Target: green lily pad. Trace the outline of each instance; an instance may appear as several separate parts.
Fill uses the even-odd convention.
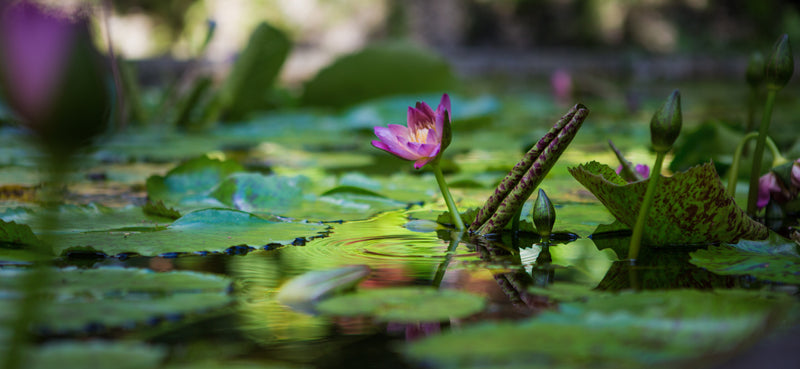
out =
[[[115,230],[60,235],[55,242],[54,250],[57,254],[72,249],[83,249],[90,248],[111,255],[117,255],[123,253],[136,253],[146,256],[154,256],[169,253],[208,252],[221,252],[232,246],[246,246],[259,248],[271,243],[288,244],[297,238],[315,236],[326,229],[324,225],[308,223],[272,222],[247,212],[225,209],[205,209],[188,213],[163,229],[146,232]]]
[[[395,322],[424,322],[443,321],[453,318],[463,318],[481,311],[485,305],[484,298],[464,292],[452,290],[438,290],[431,288],[404,287],[370,290],[363,290],[353,294],[337,296],[322,301],[315,307],[324,314],[344,316],[372,316],[380,320]]]
[[[64,233],[71,233],[106,230],[111,229],[139,231],[153,230],[171,223],[173,219],[167,217],[145,213],[142,208],[130,205],[122,208],[112,208],[96,204],[80,205],[65,204],[60,206],[56,209],[58,218],[58,229],[52,230],[43,229],[42,218],[38,215],[49,210],[44,209],[14,208],[0,213],[0,218],[9,221],[23,222],[29,225],[37,235],[47,232]]]
[[[710,247],[706,250],[698,250],[690,254],[692,264],[705,268],[716,274],[729,275],[750,275],[756,278],[769,281],[796,284],[800,284],[800,256],[797,243],[783,238],[772,232],[769,240],[757,241],[742,240],[737,243]]]
[[[138,343],[129,342],[91,341],[86,342],[72,341],[61,341],[47,344],[34,350],[28,359],[26,367],[32,369],[49,369],[53,368],[70,369],[103,368],[130,369],[149,369],[157,367],[167,355],[165,348]]]
[[[303,176],[287,177],[275,175],[263,175],[255,173],[236,173],[228,177],[214,189],[210,195],[225,204],[240,210],[251,212],[267,212],[281,214],[294,207],[299,206],[303,199],[303,189],[309,185],[309,179]]]
[[[40,244],[40,241],[33,232],[30,227],[24,224],[18,224],[14,222],[7,222],[0,219],[0,244],[10,244],[19,246],[26,245],[36,245]]]
[[[334,107],[338,108],[381,96],[439,91],[445,91],[453,86],[455,78],[447,62],[438,56],[407,43],[389,43],[370,46],[360,51],[340,58],[319,72],[312,80],[307,83],[301,101],[307,105]],[[401,110],[401,117],[405,115]]]
[[[637,368],[658,365],[664,367],[692,367],[691,362],[705,355],[716,357],[730,352],[750,342],[775,320],[781,318],[792,302],[787,296],[773,296],[764,299],[758,291],[726,291],[704,292],[692,290],[599,295],[583,303],[562,304],[559,312],[548,312],[526,322],[485,323],[421,340],[406,346],[406,354],[413,359],[442,368],[483,368],[487,367],[564,368]]]
[[[659,183],[646,223],[643,237],[646,243],[655,246],[695,244],[719,242],[735,242],[741,239],[765,239],[768,234],[766,227],[748,217],[726,193],[713,166],[708,163],[662,179]],[[617,220],[632,228],[637,216],[649,180],[628,183],[607,166],[596,162],[589,162],[569,169],[570,173],[602,202]]]
[[[140,324],[167,318],[179,318],[187,314],[207,311],[228,305],[234,299],[226,293],[231,283],[227,278],[203,273],[180,271],[157,273],[142,269],[109,267],[89,270],[70,268],[51,271],[49,280],[53,281],[44,288],[49,301],[42,304],[36,325],[42,330],[61,333],[100,328],[130,328]],[[4,298],[0,299],[0,322],[15,318],[17,301],[14,297],[25,274],[31,271],[20,269],[2,269],[0,289]]]
[[[245,170],[241,165],[233,161],[221,161],[202,156],[186,162],[169,171],[166,176],[151,176],[146,182],[148,197],[151,201],[162,201],[172,204],[190,200],[194,197],[206,198],[207,194],[228,175]]]

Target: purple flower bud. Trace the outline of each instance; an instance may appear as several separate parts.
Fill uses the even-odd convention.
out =
[[[2,76],[5,81],[5,94],[10,104],[23,119],[35,124],[41,121],[52,108],[52,101],[56,96],[68,58],[75,31],[73,23],[61,15],[44,11],[32,3],[25,2],[0,10],[4,12],[0,20],[0,55],[2,55]]]

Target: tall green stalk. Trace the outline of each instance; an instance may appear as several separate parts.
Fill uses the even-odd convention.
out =
[[[767,92],[766,100],[755,148],[753,153],[753,157],[750,176],[747,209],[747,214],[751,216],[755,216],[757,211],[758,185],[758,180],[761,174],[761,163],[765,146],[765,143],[770,122],[775,99],[778,89],[770,88]]]
[[[466,228],[460,216],[460,214],[450,193],[440,166],[438,159],[429,163],[433,170],[440,190],[443,196],[449,211],[451,219],[457,230],[462,231]]]
[[[791,47],[789,42],[788,35],[784,34],[776,42],[771,53],[767,59],[764,69],[764,79],[767,89],[767,95],[755,149],[753,155],[752,167],[750,177],[747,210],[747,214],[755,217],[757,210],[758,186],[758,180],[761,175],[761,163],[767,134],[771,119],[772,112],[777,92],[785,86],[791,78],[793,73],[794,65]]]
[[[660,174],[665,156],[671,149],[680,132],[682,124],[682,116],[679,90],[674,90],[663,104],[654,114],[650,123],[651,143],[657,155],[640,209],[633,231],[629,247],[628,258],[634,261],[638,256],[646,222],[661,175]]]
[[[660,174],[664,158],[666,153],[664,152],[657,153],[656,161],[651,172],[652,174],[649,179],[648,185],[645,194],[633,231],[629,248],[628,258],[634,260],[637,258],[641,247],[641,242],[645,225],[652,202],[655,195],[655,191],[660,181],[661,176]]]
[[[736,189],[736,185],[741,158],[749,141],[758,137],[758,132],[751,132],[743,137],[735,150],[731,167],[728,171],[728,184],[725,192],[731,197],[735,196]],[[781,154],[773,140],[768,135],[765,140],[766,147],[769,149],[773,157],[772,167],[774,167],[784,163],[787,161]]]

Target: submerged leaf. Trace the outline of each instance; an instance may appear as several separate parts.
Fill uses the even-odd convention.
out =
[[[662,179],[657,187],[652,207],[645,225],[644,238],[645,242],[654,246],[724,242],[735,242],[741,239],[762,239],[767,237],[767,227],[749,218],[726,193],[712,164],[704,164]],[[608,166],[593,161],[569,169],[570,173],[585,187],[594,194],[619,221],[632,228],[637,216],[649,179],[629,184]]]
[[[360,291],[354,294],[338,296],[325,300],[317,305],[317,309],[325,314],[347,316],[356,316],[369,315],[383,321],[400,322],[426,322],[443,321],[453,318],[467,317],[482,310],[485,304],[482,297],[459,291],[451,290],[438,290],[431,288],[409,287],[390,288]]]
[[[736,244],[730,244],[710,247],[706,250],[697,250],[691,254],[691,263],[707,269],[716,274],[729,275],[750,275],[756,278],[769,281],[796,284],[800,284],[800,255],[797,250],[798,246],[795,242],[785,239],[772,232],[769,240],[757,241],[742,240]]]

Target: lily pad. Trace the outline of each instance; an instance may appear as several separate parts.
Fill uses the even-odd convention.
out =
[[[712,164],[708,163],[662,179],[659,183],[646,223],[643,237],[646,243],[655,246],[695,244],[721,242],[735,242],[741,239],[765,239],[768,234],[767,227],[749,218],[726,193]],[[629,227],[633,228],[649,179],[632,183],[628,183],[607,166],[593,161],[569,169],[570,173],[602,202],[615,218]]]
[[[274,175],[267,176],[255,173],[237,173],[228,177],[213,190],[211,196],[230,206],[240,210],[251,212],[267,212],[280,214],[285,212],[290,208],[298,206],[303,201],[303,189],[308,186],[309,179],[301,176],[289,177]]]
[[[161,347],[147,345],[139,343],[125,342],[93,341],[86,342],[70,341],[61,341],[47,344],[33,351],[27,363],[27,368],[34,369],[49,369],[53,368],[70,369],[103,368],[130,369],[150,369],[158,366],[166,355],[166,350]]]
[[[709,270],[714,273],[724,275],[749,275],[762,280],[795,284],[800,284],[800,256],[797,243],[783,238],[772,232],[770,238],[762,241],[753,241],[743,240],[737,243],[710,247],[706,250],[698,250],[690,254],[691,258],[691,263]]]
[[[118,229],[134,230],[138,231],[153,230],[171,223],[173,219],[164,216],[152,215],[145,213],[142,208],[130,205],[122,208],[112,208],[96,204],[80,205],[65,204],[60,206],[56,209],[58,220],[58,229],[52,230],[43,230],[42,218],[38,215],[49,210],[42,209],[18,208],[8,209],[0,214],[0,218],[9,221],[23,222],[29,225],[37,235],[45,232],[70,233]]]
[[[232,246],[246,246],[258,248],[271,243],[287,244],[299,237],[312,237],[326,229],[324,225],[309,223],[274,222],[246,212],[226,209],[205,209],[188,213],[165,228],[148,232],[113,230],[62,235],[55,241],[54,250],[57,254],[71,249],[90,248],[112,255],[124,253],[136,253],[146,256],[153,256],[169,253],[210,252],[220,252]]]
[[[186,162],[169,171],[166,176],[152,176],[147,179],[147,188],[148,198],[152,201],[163,201],[167,203],[179,203],[197,197],[203,198],[228,175],[245,170],[242,166],[234,161],[221,161],[202,156]]]
[[[409,287],[357,291],[358,293],[332,297],[319,303],[316,309],[325,314],[343,316],[372,316],[380,320],[395,322],[424,322],[445,321],[451,318],[463,318],[481,311],[485,304],[484,298],[464,292],[452,290],[438,290],[431,288]]]
[[[179,271],[164,273],[156,273],[142,269],[110,267],[90,270],[69,268],[51,271],[51,282],[45,289],[49,302],[42,304],[36,325],[42,331],[61,333],[80,331],[86,329],[121,328],[132,328],[140,324],[158,321],[165,318],[176,319],[188,314],[207,311],[228,305],[234,300],[227,292],[231,281],[224,277],[194,272]],[[20,269],[0,269],[1,282],[0,289],[4,298],[0,300],[0,322],[15,318],[17,301],[15,297],[24,274],[31,271]]]
[[[29,226],[22,224],[18,224],[14,222],[6,222],[0,219],[0,244],[10,244],[20,246],[25,245],[34,246],[40,244],[40,241],[33,232]]]
[[[691,367],[691,360],[701,359],[703,355],[713,356],[726,354],[750,342],[775,319],[780,319],[792,301],[787,296],[764,298],[759,291],[726,291],[704,292],[689,290],[675,290],[666,292],[649,292],[599,295],[585,303],[562,304],[559,312],[548,312],[526,322],[486,323],[432,337],[412,343],[406,347],[406,354],[416,360],[442,368],[514,367],[527,368],[579,367],[584,368],[637,368],[658,365],[664,367]]]

